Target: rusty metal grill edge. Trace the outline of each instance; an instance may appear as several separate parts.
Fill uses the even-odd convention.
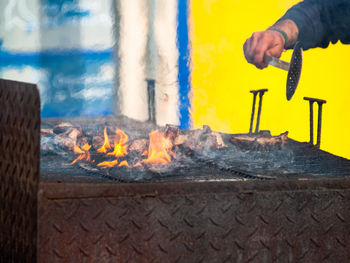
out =
[[[37,244],[37,197],[39,177],[40,131],[40,102],[39,93],[36,85],[0,79],[0,143],[1,147],[0,162],[0,262],[31,262],[35,261]]]
[[[61,184],[49,183],[41,184],[39,199],[39,221],[44,222],[39,225],[39,262],[192,262],[339,262],[350,262],[350,181],[342,179],[320,179],[308,181],[294,181],[204,182],[158,184]]]

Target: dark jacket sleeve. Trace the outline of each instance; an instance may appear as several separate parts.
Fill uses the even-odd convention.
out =
[[[298,42],[299,41],[303,42],[303,48],[307,49],[316,47],[320,47],[324,48],[328,46],[330,42],[335,43],[340,40],[344,43],[350,43],[350,0],[305,0],[290,8],[280,20],[285,19],[290,19],[295,22],[299,30]]]

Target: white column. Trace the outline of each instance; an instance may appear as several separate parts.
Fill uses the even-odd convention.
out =
[[[131,118],[143,121],[148,120],[147,90],[146,75],[146,54],[147,46],[148,24],[148,1],[142,0],[116,0],[119,5],[120,15],[120,22],[119,43],[116,44],[119,45],[120,66],[118,64],[120,77],[119,98],[121,112],[122,114]]]
[[[120,59],[119,72],[120,77],[119,98],[120,108],[122,114],[135,119],[143,121],[148,119],[147,90],[147,84],[145,80],[148,78],[155,79],[156,91],[155,105],[156,107],[156,120],[158,125],[173,124],[179,124],[178,103],[179,99],[178,88],[178,60],[177,37],[177,0],[116,0],[119,5],[120,15],[120,21],[119,44],[118,42]]]
[[[179,100],[178,87],[178,62],[177,33],[177,4],[178,0],[156,0],[155,20],[154,22],[155,30],[155,35],[158,54],[156,74],[156,117],[158,125],[173,124],[179,124],[179,117],[178,104]]]

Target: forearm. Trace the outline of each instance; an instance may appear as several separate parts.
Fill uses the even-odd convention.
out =
[[[329,22],[329,16],[326,14],[332,10],[330,3],[338,1],[339,0],[305,0],[290,8],[286,13],[279,21],[292,20],[296,26],[298,31],[297,40],[302,42],[304,49],[307,49],[317,47],[324,47],[328,45],[327,36],[327,30]]]

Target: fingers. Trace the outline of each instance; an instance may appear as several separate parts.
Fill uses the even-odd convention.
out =
[[[251,54],[251,50],[252,50],[251,46],[252,38],[248,38],[244,44],[243,46],[244,54],[244,55],[246,59],[249,63],[252,63]]]
[[[284,50],[284,49],[281,45],[277,44],[276,45],[269,47],[266,51],[264,55],[263,60],[267,66],[272,57],[280,58],[282,53]]]
[[[266,55],[270,56],[274,56],[275,57],[280,58],[282,53],[284,50],[284,48],[279,45],[276,45],[271,47],[266,51]]]
[[[268,66],[267,56],[275,56],[279,57],[284,49],[284,42],[278,32],[266,30],[267,31],[262,31],[253,33],[251,37],[247,39],[243,46],[244,53],[246,60],[250,63],[254,64],[257,68],[262,69]]]
[[[261,69],[265,68],[269,65],[266,63],[265,63],[264,59],[266,51],[269,49],[270,43],[267,41],[260,41],[260,43],[256,46],[255,51],[253,62],[254,65]]]

